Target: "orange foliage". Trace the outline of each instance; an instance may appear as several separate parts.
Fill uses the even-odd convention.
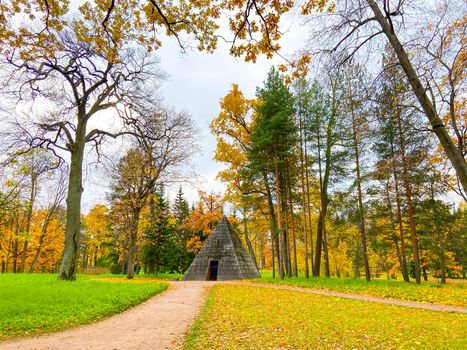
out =
[[[31,219],[31,226],[29,234],[24,231],[25,215],[24,211],[12,211],[8,214],[12,217],[4,217],[8,220],[2,228],[2,233],[0,236],[0,260],[5,270],[11,272],[14,270],[15,259],[16,261],[16,268],[18,272],[22,251],[23,243],[26,238],[29,242],[26,254],[25,267],[26,273],[30,269],[37,255],[37,260],[35,264],[34,271],[39,272],[48,272],[55,271],[56,264],[60,261],[63,249],[65,228],[63,218],[57,215],[53,215],[48,219],[48,209],[39,209],[33,211]]]
[[[197,252],[201,249],[202,245],[200,234],[208,236],[212,233],[217,223],[223,216],[222,202],[221,201],[222,198],[220,194],[208,193],[201,191],[199,191],[200,198],[195,207],[185,219],[182,224],[184,229],[197,233],[188,241],[187,246],[188,250],[192,252]]]
[[[247,61],[255,62],[259,54],[271,58],[280,48],[279,41],[283,35],[280,26],[281,17],[295,7],[296,2],[291,0],[258,0],[254,1],[238,0],[215,1],[211,0],[157,1],[121,0],[117,1],[99,0],[85,1],[71,17],[69,0],[44,1],[40,0],[13,0],[0,3],[0,51],[10,54],[15,50],[23,59],[33,59],[39,57],[52,57],[61,48],[57,38],[65,29],[73,31],[79,40],[90,45],[93,50],[104,55],[110,61],[119,59],[119,49],[133,42],[151,51],[161,46],[162,35],[175,38],[183,48],[186,44],[185,35],[194,40],[198,49],[202,51],[212,52],[216,49],[222,13],[228,14],[228,25],[233,42],[229,52],[236,57],[242,57]],[[316,11],[333,11],[334,2],[326,0],[309,0],[302,4],[302,12],[306,14]]]

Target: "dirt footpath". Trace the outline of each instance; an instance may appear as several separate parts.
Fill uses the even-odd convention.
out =
[[[118,350],[123,349],[151,349],[158,350],[178,348],[182,343],[185,335],[198,313],[208,289],[213,283],[201,281],[197,282],[172,282],[170,289],[129,310],[99,322],[56,333],[8,341],[0,343],[0,349],[35,349],[39,350],[48,349],[64,349],[68,350],[77,349],[91,349],[95,350],[102,349]]]

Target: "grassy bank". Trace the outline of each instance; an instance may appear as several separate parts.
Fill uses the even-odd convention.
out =
[[[213,287],[201,314],[191,329],[185,343],[185,350],[206,349],[386,349],[465,349],[467,345],[465,330],[467,323],[467,315],[424,310],[316,295],[291,291],[241,286],[218,285]]]
[[[145,274],[141,271],[139,274],[135,274],[134,277],[136,279],[140,279],[163,280],[181,280],[184,275],[179,273],[167,273],[149,274]],[[78,279],[86,279],[93,278],[91,279],[108,278],[113,278],[126,279],[126,274],[119,274],[106,273],[102,274],[82,274],[78,275]]]
[[[270,272],[263,272],[261,279],[254,280],[256,282],[271,283],[318,289],[324,289],[348,293],[360,294],[370,296],[428,303],[467,307],[467,285],[464,283],[443,285],[432,282],[424,282],[420,285],[413,283],[408,283],[401,281],[373,280],[367,283],[364,279],[344,278],[327,278],[323,277],[313,278],[311,277],[307,279],[303,276],[287,278],[281,280],[277,277],[273,279]]]
[[[167,283],[144,278],[137,278],[131,281],[111,275],[95,276],[80,276],[76,282],[70,282],[58,281],[56,274],[0,274],[0,340],[13,337],[31,335],[46,332],[55,331],[94,321],[122,311],[140,303],[167,288]]]

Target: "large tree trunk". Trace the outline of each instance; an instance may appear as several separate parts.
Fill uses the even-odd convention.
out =
[[[134,276],[134,266],[137,250],[138,228],[139,221],[141,209],[139,208],[133,208],[131,227],[129,243],[128,252],[127,277],[128,279],[132,279]]]
[[[85,143],[86,123],[81,120],[85,117],[81,117],[78,121],[77,128],[75,134],[75,141],[71,146],[71,162],[69,176],[67,200],[66,228],[64,249],[58,279],[72,281],[76,280],[76,275],[78,264],[81,222],[81,198],[83,190],[82,183],[82,171]]]
[[[467,163],[461,151],[456,147],[445,126],[442,120],[438,115],[432,101],[430,101],[425,88],[421,82],[403,46],[396,35],[392,26],[381,11],[377,3],[373,0],[367,0],[367,1],[383,31],[397,55],[399,62],[405,73],[420,104],[432,127],[432,129],[438,138],[446,154],[455,170],[465,192],[467,192]]]

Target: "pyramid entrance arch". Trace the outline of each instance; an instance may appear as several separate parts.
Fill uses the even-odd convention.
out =
[[[215,281],[217,280],[218,266],[219,262],[216,260],[211,260],[209,264],[208,273],[206,279],[207,280],[211,281]]]

